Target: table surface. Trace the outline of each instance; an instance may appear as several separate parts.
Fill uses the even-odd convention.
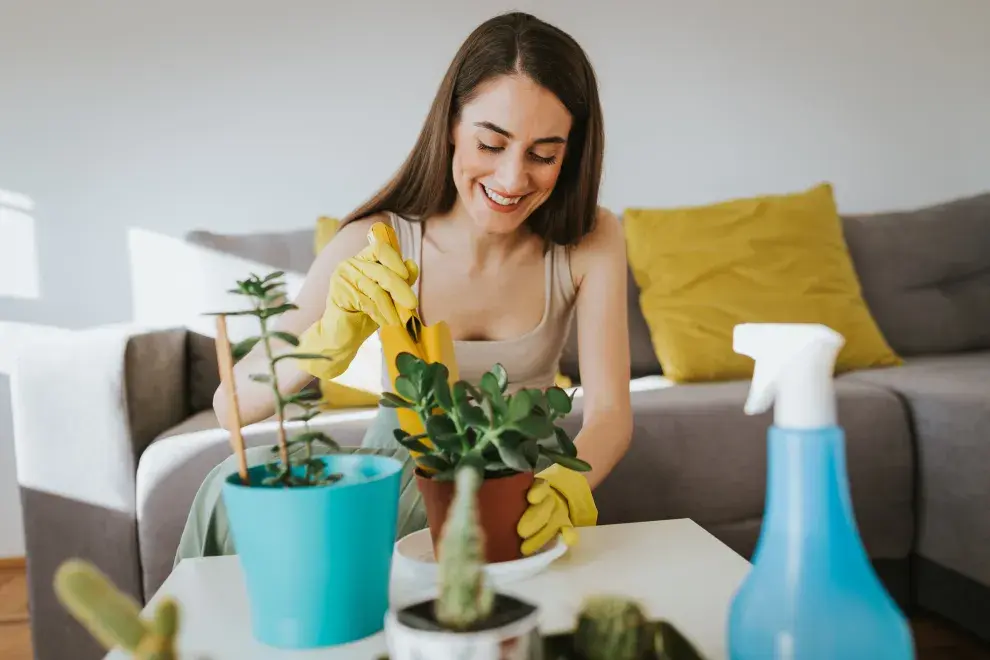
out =
[[[622,594],[639,600],[652,618],[665,618],[678,627],[708,660],[726,658],[725,633],[729,601],[751,567],[748,562],[690,519],[674,520],[582,528],[580,543],[539,575],[500,589],[540,605],[540,630],[549,633],[572,629],[583,596],[599,593]],[[350,644],[318,650],[284,651],[263,646],[251,637],[247,599],[240,564],[236,556],[182,560],[144,611],[148,612],[166,594],[178,599],[181,609],[179,649],[184,660],[370,660],[386,652],[383,633]],[[401,577],[394,575],[391,586],[392,604],[396,606],[422,599]],[[117,650],[106,656],[106,660],[125,660],[126,655]]]

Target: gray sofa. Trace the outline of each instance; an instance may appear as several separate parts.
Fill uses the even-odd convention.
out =
[[[844,374],[837,379],[839,416],[847,434],[848,465],[854,508],[864,543],[891,592],[907,608],[932,609],[990,640],[990,238],[990,193],[919,210],[843,217],[846,235],[868,302],[891,345],[906,358],[906,366]],[[34,641],[37,659],[100,658],[100,651],[55,602],[50,587],[53,570],[63,559],[78,555],[94,561],[128,592],[145,602],[166,579],[190,503],[202,478],[231,451],[209,407],[217,381],[212,339],[184,328],[138,328],[123,326],[80,331],[25,357],[14,388],[16,444],[24,510]],[[629,309],[635,434],[629,453],[597,491],[601,523],[691,517],[740,554],[750,556],[758,536],[764,501],[767,415],[749,418],[742,413],[748,382],[672,385],[662,379],[630,276]],[[213,249],[240,253],[276,268],[305,272],[312,242],[310,232],[292,232],[253,239],[196,232],[187,239]],[[357,443],[372,411],[344,411],[321,416],[319,423],[345,444]],[[246,431],[250,445],[273,443],[272,426],[259,423]],[[560,369],[579,381],[573,332]],[[581,400],[566,423],[577,430]]]

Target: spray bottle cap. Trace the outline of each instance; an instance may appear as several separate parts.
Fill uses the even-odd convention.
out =
[[[734,327],[734,352],[754,358],[755,364],[750,391],[744,409],[747,415],[761,414],[774,406],[774,426],[791,429],[814,429],[835,425],[836,411],[833,378],[835,360],[845,342],[843,336],[824,325],[793,323],[746,323]]]

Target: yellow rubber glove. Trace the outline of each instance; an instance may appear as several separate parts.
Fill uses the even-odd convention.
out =
[[[331,359],[298,360],[299,367],[320,379],[330,379],[340,375],[346,370],[361,346],[379,327],[400,324],[396,304],[413,310],[419,305],[411,286],[418,277],[418,268],[412,260],[404,260],[393,247],[369,233],[369,245],[357,255],[340,263],[330,278],[326,307],[322,317],[301,335],[298,352],[323,355]]]
[[[587,479],[580,473],[556,464],[536,475],[536,480],[526,496],[530,504],[518,523],[517,530],[523,540],[521,550],[525,556],[534,554],[559,534],[570,548],[578,542],[577,527],[597,525],[598,511]]]

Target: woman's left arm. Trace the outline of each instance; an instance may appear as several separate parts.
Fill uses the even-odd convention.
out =
[[[593,467],[585,475],[593,489],[609,474],[626,452],[631,441],[633,425],[629,388],[630,370],[627,306],[627,264],[625,238],[621,224],[611,212],[601,208],[595,228],[574,251],[571,258],[572,276],[577,287],[576,308],[580,375],[583,392],[583,425],[575,440],[579,456]]]

